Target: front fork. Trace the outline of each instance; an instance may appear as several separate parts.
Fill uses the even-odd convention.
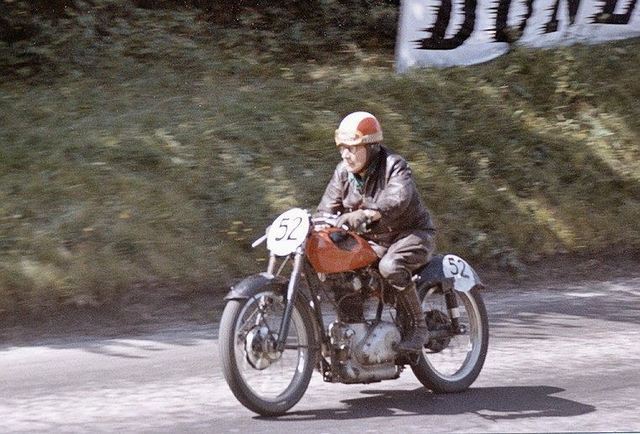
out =
[[[453,287],[453,283],[452,279],[446,279],[443,283],[442,287],[445,297],[446,304],[451,322],[451,329],[457,334],[464,334],[466,331],[466,327],[460,325],[459,318],[460,317],[458,300],[455,294]]]
[[[304,256],[301,248],[296,251],[294,258],[293,270],[288,285],[285,303],[285,308],[278,335],[277,347],[277,351],[282,352],[285,348],[287,338],[291,321],[291,317],[297,292],[297,288],[301,274]],[[272,274],[275,263],[275,259],[272,255],[269,265],[269,273]]]

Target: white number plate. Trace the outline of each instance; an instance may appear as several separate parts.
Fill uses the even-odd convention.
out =
[[[477,284],[474,271],[468,263],[458,256],[449,254],[443,257],[443,272],[446,277],[455,279],[454,285],[454,289],[464,292],[468,292],[470,290]]]
[[[275,256],[286,256],[294,252],[304,242],[309,231],[310,225],[309,215],[307,211],[299,208],[293,208],[278,216],[270,227],[267,236],[267,247]]]

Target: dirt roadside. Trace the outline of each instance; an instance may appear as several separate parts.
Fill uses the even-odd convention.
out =
[[[175,328],[212,326],[219,318],[224,306],[223,298],[227,288],[217,288],[184,296],[169,295],[170,291],[161,288],[136,288],[119,305],[100,308],[72,307],[45,315],[25,317],[0,317],[0,346],[15,345],[28,345],[72,337],[82,339],[130,336]],[[478,267],[478,272],[489,291],[503,291],[542,288],[565,287],[571,285],[583,285],[589,282],[601,282],[630,277],[640,276],[640,251],[626,251],[622,249],[593,255],[558,255],[543,259],[520,270],[509,270],[487,267]]]

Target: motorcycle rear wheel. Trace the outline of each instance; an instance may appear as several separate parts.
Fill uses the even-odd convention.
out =
[[[488,349],[489,329],[486,308],[478,290],[474,288],[468,292],[453,291],[458,299],[460,315],[460,324],[466,327],[466,333],[451,336],[442,342],[442,346],[436,345],[427,346],[419,356],[418,363],[411,365],[414,374],[424,386],[436,393],[452,393],[464,391],[475,381],[483,366]],[[427,293],[422,301],[422,308],[427,316],[432,311],[432,317],[448,318],[445,297],[439,290],[434,293]]]
[[[283,296],[266,289],[249,298],[241,300],[229,300],[221,317],[219,336],[220,352],[224,376],[234,395],[245,407],[263,416],[275,416],[283,414],[292,407],[301,399],[307,388],[314,368],[315,356],[315,346],[312,319],[308,306],[299,300],[294,304],[285,350],[279,355],[273,347],[276,340],[284,310]]]

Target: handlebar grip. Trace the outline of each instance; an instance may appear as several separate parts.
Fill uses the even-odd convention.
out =
[[[268,235],[266,234],[264,235],[252,243],[251,247],[254,248],[255,248],[266,240]]]

